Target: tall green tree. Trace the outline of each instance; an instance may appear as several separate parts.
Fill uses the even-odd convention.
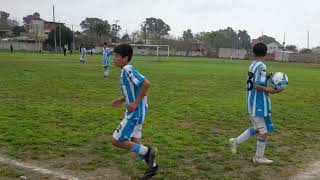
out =
[[[146,18],[146,20],[142,23],[141,27],[141,31],[145,32],[146,34],[148,31],[153,38],[157,40],[160,45],[161,36],[168,35],[168,33],[171,29],[169,25],[165,23],[162,19],[159,19],[152,17],[148,18]]]
[[[110,33],[111,37],[111,41],[114,43],[118,41],[119,40],[118,35],[119,31],[121,31],[121,26],[117,24],[112,24],[111,27],[111,35]]]
[[[251,38],[247,31],[245,30],[239,30],[238,35],[240,43],[240,48],[249,49],[251,49]]]
[[[190,52],[191,51],[192,51],[193,44],[194,40],[194,37],[192,32],[191,29],[186,29],[188,30],[184,31],[182,36],[183,40],[183,45],[184,49],[188,52],[186,52],[186,56],[188,56]]]
[[[73,41],[73,32],[67,27],[63,25],[62,27],[61,25],[61,42],[62,46],[64,45],[68,45],[70,48]],[[45,44],[49,44],[52,47],[54,47],[55,43],[54,42],[54,31],[51,31],[48,36],[48,38],[45,42]],[[60,29],[59,25],[56,29],[57,44],[59,45],[60,43]]]
[[[213,32],[209,32],[205,34],[204,33],[203,39],[204,45],[208,48],[221,48],[228,47],[229,45],[229,40],[225,33],[220,31],[211,31]]]
[[[10,14],[4,11],[0,11],[0,24],[6,24],[8,19],[10,15]]]
[[[239,48],[240,46],[240,42],[237,32],[235,32],[231,27],[227,27],[229,28],[219,30],[219,32],[223,33],[224,34],[226,38],[224,46],[226,48]]]
[[[24,17],[23,18],[23,23],[26,25],[30,24],[32,20],[41,20],[40,15],[40,13],[36,12],[31,15],[28,15]]]
[[[98,36],[100,37],[104,35],[109,35],[111,26],[110,25],[107,20],[103,20],[98,18],[88,18],[88,17],[80,23],[81,28],[85,31],[84,32],[94,33]]]

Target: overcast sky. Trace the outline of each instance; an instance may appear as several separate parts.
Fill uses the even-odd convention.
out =
[[[0,0],[0,9],[9,13],[20,22],[22,22],[22,17],[35,12],[39,12],[42,19],[48,20],[52,20],[52,4],[55,3],[56,15],[56,20],[64,22],[68,25],[75,24],[75,29],[80,30],[80,22],[87,17],[96,17],[108,20],[110,24],[115,22],[116,19],[120,20],[120,24],[123,29],[122,34],[127,30],[129,32],[140,29],[140,24],[148,17],[154,17],[163,19],[171,28],[170,34],[180,37],[184,29],[191,28],[193,32],[208,31],[221,29],[229,26],[236,30],[247,30],[252,38],[256,38],[262,34],[272,36],[282,43],[284,34],[286,31],[286,44],[296,44],[300,48],[307,47],[307,31],[310,30],[310,47],[320,46],[320,0],[307,0],[303,1],[299,0],[85,0]]]

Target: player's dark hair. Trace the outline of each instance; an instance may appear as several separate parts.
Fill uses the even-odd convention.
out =
[[[104,44],[105,45],[107,46],[107,43],[105,41]]]
[[[130,62],[133,54],[133,49],[131,45],[127,44],[121,44],[117,46],[116,46],[113,51],[115,53],[119,54],[123,57],[127,56],[128,58],[128,62]]]
[[[253,50],[255,57],[262,57],[266,56],[267,52],[267,46],[263,43],[258,43],[254,45]]]

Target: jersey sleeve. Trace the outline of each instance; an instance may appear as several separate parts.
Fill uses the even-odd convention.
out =
[[[265,86],[267,86],[267,68],[264,64],[262,65],[261,65],[257,68],[256,73],[255,83]]]
[[[126,74],[131,81],[137,86],[140,86],[141,84],[145,79],[145,77],[139,73],[136,69],[131,66],[126,66],[125,69]]]

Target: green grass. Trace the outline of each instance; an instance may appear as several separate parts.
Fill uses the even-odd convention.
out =
[[[251,163],[251,158],[255,152],[255,139],[253,138],[239,147],[239,156],[232,158],[227,141],[231,137],[237,136],[251,125],[245,112],[245,83],[247,71],[250,61],[236,61],[201,58],[171,57],[161,57],[159,62],[155,57],[134,57],[132,64],[151,81],[152,85],[149,94],[149,104],[150,110],[143,129],[143,140],[145,144],[157,146],[159,150],[158,162],[161,167],[161,172],[156,178],[163,179],[255,179],[286,178],[293,175],[310,161],[320,159],[319,151],[320,84],[320,64],[303,64],[266,62],[270,71],[283,71],[289,76],[289,86],[283,93],[271,96],[274,123],[276,129],[267,146],[266,155],[276,162],[270,166],[258,166]],[[52,169],[65,169],[75,172],[99,175],[99,169],[106,169],[135,178],[141,175],[146,168],[133,153],[111,147],[112,134],[125,110],[121,108],[114,109],[110,105],[112,100],[120,96],[119,81],[120,70],[112,66],[110,80],[103,79],[101,56],[88,56],[88,64],[79,64],[79,54],[65,57],[55,54],[17,53],[13,55],[0,51],[0,151],[2,155],[23,161],[42,163]],[[8,177],[21,176],[20,171],[11,173],[7,170]]]

